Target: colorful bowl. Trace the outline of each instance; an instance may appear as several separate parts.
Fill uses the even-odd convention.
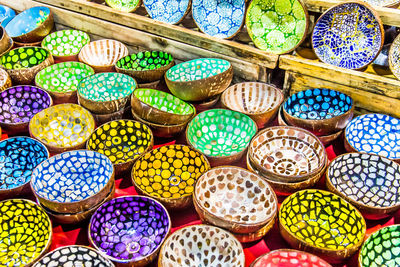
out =
[[[125,12],[133,12],[138,8],[139,8],[141,4],[141,0],[105,0],[106,4],[111,7],[117,10]]]
[[[40,41],[52,31],[54,26],[54,22],[53,15],[51,11],[48,7],[39,6],[28,9],[20,13],[11,20],[5,27],[6,31],[13,39],[15,41],[23,43],[31,43]]]
[[[13,40],[9,36],[5,30],[1,25],[0,27],[0,56],[1,56],[7,52],[10,51],[13,46]],[[1,6],[0,8],[1,10]]]
[[[35,115],[31,120],[29,124],[29,129],[30,135],[46,145],[50,152],[53,154],[75,149],[84,148],[86,141],[92,133],[95,126],[93,117],[90,112],[78,105],[74,104],[60,104],[43,110]]]
[[[174,1],[164,0],[143,0],[144,7],[151,18],[155,20],[171,24],[177,24],[181,22],[185,17],[190,10],[191,4],[191,0],[178,0]]]
[[[293,194],[288,197],[282,202],[279,213],[279,224],[280,232],[284,239],[294,248],[310,252],[332,263],[337,263],[353,255],[359,249],[363,242],[366,231],[366,223],[360,212],[347,202],[338,196],[326,191],[314,189],[307,189]]]
[[[276,54],[283,54],[291,52],[303,42],[307,34],[309,22],[308,13],[303,1],[299,0],[287,0],[283,1],[263,0],[255,0],[251,2],[246,15],[246,19],[247,31],[255,46],[262,50]]]
[[[137,85],[136,81],[128,75],[113,72],[115,73],[101,73],[86,77],[79,82],[78,87],[78,99],[80,104],[92,112],[98,114],[107,114],[116,112],[125,107],[132,93],[135,89]]]
[[[186,132],[187,143],[189,144],[202,153],[205,154],[212,164],[217,165],[227,164],[235,161],[241,158],[245,153],[250,141],[257,132],[257,127],[254,121],[250,119],[247,115],[234,111],[222,109],[212,109],[198,114],[188,125]]]
[[[162,244],[168,235],[171,228],[171,222],[167,211],[162,204],[153,199],[142,196],[126,196],[124,197],[116,198],[103,204],[94,214],[90,220],[89,229],[89,239],[91,244],[105,256],[109,259],[118,264],[125,264],[125,266],[143,266],[155,259]]]
[[[144,51],[129,55],[118,60],[115,67],[116,67],[117,72],[123,73],[129,75],[135,79],[139,83],[148,83],[156,81],[162,79],[167,70],[171,68],[174,64],[174,60],[171,54],[165,52],[159,51]]]
[[[400,80],[400,35],[396,37],[391,46],[389,51],[388,58],[389,62],[389,66],[391,71],[396,77],[396,78]]]
[[[187,266],[197,266],[201,265],[208,266],[221,266],[226,267],[230,266],[241,267],[245,267],[245,257],[242,246],[236,238],[230,233],[222,229],[213,226],[205,225],[195,225],[182,228],[176,231],[167,238],[161,249],[158,261],[158,267]]]
[[[178,64],[169,69],[166,73],[165,76],[166,83],[170,91],[179,98],[186,101],[199,101],[208,99],[223,92],[231,83],[233,76],[233,69],[231,63],[223,59],[211,58],[200,58]]]
[[[54,32],[46,36],[41,42],[41,46],[47,49],[53,56],[55,60],[60,61],[77,61],[79,52],[84,46],[90,42],[90,38],[88,34],[82,31],[76,30],[63,30],[61,31]]]
[[[30,266],[44,255],[50,248],[52,237],[52,224],[47,214],[38,206],[33,201],[22,199],[13,199],[0,202],[2,229],[0,240],[0,261],[3,266],[12,266],[17,267]]]
[[[320,16],[315,25],[312,34],[312,45],[317,56],[322,62],[339,67],[350,69],[361,69],[372,63],[379,53],[384,43],[384,31],[382,23],[378,14],[367,4],[360,2],[348,2],[335,5]]]
[[[240,112],[247,115],[254,120],[259,128],[263,128],[274,119],[284,98],[284,96],[280,89],[276,88],[274,85],[255,82],[245,82],[236,84],[230,87],[222,93],[221,100],[222,105],[232,110]]]
[[[0,68],[0,92],[3,91],[8,88],[12,86],[12,82],[11,78],[8,73],[4,69]]]
[[[52,100],[49,94],[43,90],[37,87],[29,85],[21,85],[12,87],[0,92],[0,125],[2,129],[7,131],[10,134],[14,134],[24,132],[28,132],[28,128],[29,122],[33,116],[42,110],[52,106]]]
[[[124,44],[120,42],[115,40],[104,39],[102,40],[94,41],[87,44],[82,48],[78,56],[79,60],[84,63],[91,66],[97,72],[113,72],[115,68],[114,66],[118,60],[128,55],[128,48]]]
[[[137,191],[143,194],[158,200],[169,209],[180,209],[188,207],[192,202],[192,196],[197,179],[205,172],[211,168],[206,158],[201,154],[188,146],[180,145],[168,145],[153,150],[145,154],[136,161],[132,170],[131,177]]]
[[[56,155],[43,162],[33,171],[31,181],[31,188],[37,198],[41,204],[52,211],[60,213],[75,213],[87,210],[101,202],[110,191],[114,183],[114,169],[111,161],[104,155],[97,152],[85,150],[70,151]]]
[[[9,7],[8,6],[0,5],[0,24],[2,27],[6,27],[10,20],[14,18],[16,15],[15,11]]]

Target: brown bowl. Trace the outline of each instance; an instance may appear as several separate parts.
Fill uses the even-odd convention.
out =
[[[13,48],[22,47],[27,47],[31,46],[40,47],[41,43],[41,41],[30,43],[22,43],[15,41],[14,42]]]
[[[206,100],[202,101],[187,102],[193,105],[198,113],[212,108],[217,105],[217,104],[221,97],[221,94],[216,95]]]
[[[0,28],[0,56],[7,52],[11,49],[13,45],[13,41],[9,36],[5,30],[1,25]]]
[[[243,234],[234,233],[234,236],[242,243],[247,243],[257,241],[261,239],[272,229],[275,224],[277,217],[276,213],[273,218],[264,226],[260,229],[255,232],[251,233]]]
[[[0,92],[3,91],[12,86],[12,83],[11,78],[8,73],[4,69],[0,68]]]
[[[100,126],[111,121],[118,120],[122,119],[124,114],[127,109],[129,110],[129,108],[123,108],[118,111],[113,113],[105,114],[101,114],[91,113],[94,118],[96,125],[96,126]]]

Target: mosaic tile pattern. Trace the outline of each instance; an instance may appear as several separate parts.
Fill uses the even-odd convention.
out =
[[[140,52],[136,54],[132,54],[122,58],[116,63],[116,66],[123,69],[130,69],[138,71],[153,70],[166,66],[171,63],[175,59],[173,59],[172,55],[165,52],[159,51],[147,51],[143,52]]]
[[[88,34],[82,31],[76,30],[64,30],[60,31],[54,32],[45,37],[41,43],[42,47],[46,48],[54,56],[66,56],[77,55],[80,51],[86,44],[90,42],[90,38]]]
[[[106,0],[107,5],[115,9],[126,12],[132,12],[136,10],[140,5],[141,4],[141,0]]]
[[[386,7],[390,7],[395,5],[400,1],[396,0],[362,0],[365,2],[373,6]]]
[[[393,42],[390,48],[389,53],[389,59],[388,57],[390,69],[397,79],[400,79],[400,35],[398,35]]]
[[[39,7],[34,7],[26,10],[20,13],[6,25],[5,29],[10,37],[15,37],[23,35],[34,30],[48,18],[50,14],[50,9],[42,6],[37,6]]]
[[[291,249],[278,249],[280,250],[275,250],[265,254],[256,259],[257,260],[251,264],[250,267],[331,267],[331,265],[322,259],[312,254],[303,251],[299,251]]]
[[[10,51],[5,54],[0,58],[1,64],[5,69],[26,69],[31,68],[40,64],[46,60],[50,55],[48,51],[42,48],[38,47],[19,47],[21,48],[16,48]]]
[[[180,22],[186,15],[190,7],[190,0],[143,0],[144,5],[148,14],[149,14],[151,18],[155,20],[160,21],[171,24],[176,24]]]

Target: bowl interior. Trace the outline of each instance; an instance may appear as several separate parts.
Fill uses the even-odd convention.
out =
[[[156,70],[166,66],[173,62],[173,58],[171,54],[165,52],[159,51],[146,51],[144,52],[139,52],[136,54],[132,54],[122,58],[116,63],[117,67],[122,69],[138,71],[147,71]]]
[[[0,58],[1,64],[5,68],[10,70],[25,69],[31,68],[36,66],[40,64],[46,60],[51,54],[45,49],[38,47],[20,47],[14,49],[10,51],[5,54]]]
[[[84,46],[81,50],[79,56],[79,60],[92,66],[111,66],[115,64],[119,59],[128,55],[128,50],[126,46],[120,42],[115,40],[110,40],[106,39],[104,40],[100,40],[91,42]]]
[[[16,16],[7,24],[5,28],[10,37],[15,37],[23,35],[28,33],[39,27],[50,15],[50,9],[42,6],[37,6],[39,7],[34,7],[26,10]]]
[[[161,21],[166,23],[175,24],[182,20],[190,6],[190,0],[178,0],[174,1],[162,0],[142,0],[147,12],[153,20]]]
[[[16,14],[15,11],[8,7],[3,5],[0,5],[0,25],[4,27],[5,27],[12,18],[14,18]]]
[[[388,58],[389,56],[389,65],[390,69],[392,72],[397,78],[398,79],[400,79],[400,38],[398,35],[393,42],[390,48]]]
[[[58,31],[50,34],[45,37],[42,42],[42,47],[48,49],[52,55],[57,56],[66,56],[77,55],[80,51],[86,44],[90,42],[90,38],[88,34],[82,31],[76,30],[61,30],[63,31]]]
[[[240,152],[246,149],[252,137],[256,134],[257,128],[254,122],[247,116],[238,112],[221,109],[212,109],[198,114],[189,124],[187,128],[187,138],[189,143],[208,156],[229,156]]]
[[[320,258],[312,254],[306,252],[289,249],[280,249],[278,250],[272,251],[258,258],[252,267],[263,267],[267,266],[274,267],[282,266],[289,267],[310,266],[317,267],[330,267],[332,266]]]
[[[106,0],[107,5],[115,9],[126,12],[131,12],[137,8],[141,3],[141,0]]]
[[[162,205],[150,198],[138,196],[128,196],[110,200],[102,205],[92,216],[89,227],[89,234],[94,246],[117,262],[138,261],[143,259],[155,252],[160,246],[168,234],[171,226],[170,220],[167,211]]]

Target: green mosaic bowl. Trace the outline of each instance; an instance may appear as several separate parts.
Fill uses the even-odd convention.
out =
[[[80,81],[78,85],[78,100],[81,105],[92,112],[98,114],[107,114],[116,112],[124,108],[128,101],[130,96],[135,89],[137,85],[134,79],[127,75],[119,73],[99,73],[85,78]]]
[[[112,7],[114,9],[125,12],[134,12],[141,4],[141,0],[105,0],[108,6]]]
[[[129,75],[137,80],[138,83],[148,83],[156,81],[162,79],[167,70],[171,68],[174,64],[174,60],[171,54],[166,53],[161,51],[147,51],[143,52],[140,52],[126,56],[117,61],[116,67],[117,72],[123,73]]]
[[[94,74],[94,70],[89,66],[83,63],[77,62],[63,62],[61,63],[52,65],[42,70],[36,75],[35,80],[35,84],[40,87],[45,89],[52,97],[55,103],[77,103],[77,88],[79,81],[86,77]]]
[[[188,122],[195,112],[195,108],[190,104],[172,95],[165,92],[152,89],[143,89],[141,88],[134,91],[131,97],[131,106],[135,113],[143,119],[150,122],[167,125],[174,125]]]
[[[248,9],[246,16],[246,20],[247,30],[251,39],[253,40],[255,46],[262,50],[276,54],[282,54],[291,52],[301,44],[304,40],[306,38],[309,21],[307,9],[301,0],[282,0],[278,1],[272,0],[253,0]]]
[[[248,116],[238,112],[224,109],[210,109],[199,114],[189,123],[186,132],[186,139],[188,144],[207,156],[212,165],[221,165],[233,162],[241,158],[245,152],[252,138],[257,133],[257,127],[255,122]]]
[[[54,32],[46,36],[41,43],[41,46],[49,50],[53,56],[55,60],[60,62],[65,61],[78,61],[78,55],[80,51],[86,44],[90,42],[90,38],[88,34],[82,31],[76,30],[63,30],[61,31]]]

